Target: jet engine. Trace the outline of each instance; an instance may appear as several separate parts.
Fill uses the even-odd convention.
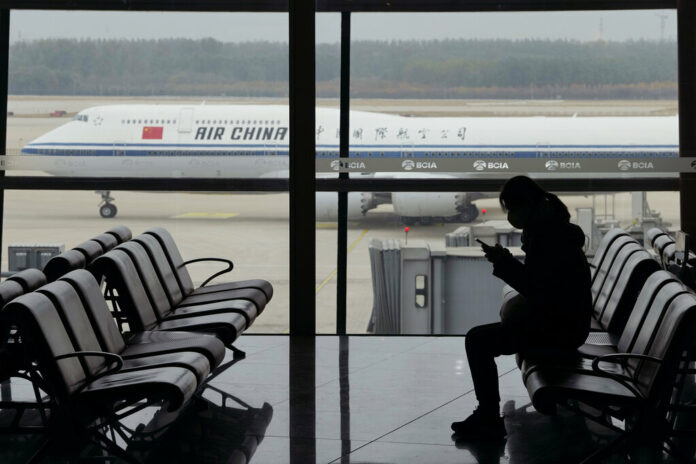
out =
[[[347,215],[348,219],[358,219],[365,215],[370,210],[378,205],[373,194],[366,192],[348,192],[348,208]],[[338,194],[333,192],[316,192],[316,219],[319,221],[333,221],[337,220],[338,214]]]
[[[478,215],[478,209],[471,203],[471,199],[466,193],[444,192],[393,192],[392,197],[392,202],[395,213],[400,216],[405,225],[418,222],[425,223],[436,221],[459,222],[472,222]]]

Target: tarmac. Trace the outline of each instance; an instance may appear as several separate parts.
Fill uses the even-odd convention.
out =
[[[274,298],[249,331],[259,333],[284,333],[288,331],[289,273],[289,198],[287,193],[252,194],[220,194],[125,192],[111,192],[119,211],[115,219],[103,219],[98,214],[99,196],[90,191],[15,191],[5,191],[1,269],[8,270],[7,247],[13,244],[41,243],[62,244],[67,249],[117,224],[125,224],[137,235],[152,226],[163,226],[172,233],[185,259],[201,257],[224,257],[234,261],[234,271],[218,280],[268,279],[274,286]],[[353,334],[365,333],[373,305],[371,273],[368,246],[370,239],[404,239],[404,227],[388,205],[382,205],[359,220],[348,223],[348,254],[347,331]],[[56,109],[72,112],[98,104],[112,104],[125,99],[56,97],[11,97],[7,108],[19,116],[8,118],[7,153],[18,150],[30,140],[66,122],[66,118],[45,116]],[[316,223],[316,297],[318,333],[335,333],[336,289],[336,223]],[[410,113],[414,112],[460,114],[464,107],[506,108],[509,113],[520,107],[546,109],[560,104],[554,101],[529,103],[511,102],[468,102],[459,106],[449,101],[418,101],[409,105],[401,101],[374,100],[369,102],[355,102],[354,109],[361,105],[375,111]],[[614,211],[611,196],[598,195],[594,200],[597,214],[604,214],[605,198],[608,211],[624,228],[631,225],[631,193],[614,194]],[[679,192],[652,192],[647,195],[650,208],[658,212],[675,229],[679,227]],[[409,239],[424,240],[436,247],[444,247],[444,235],[462,225],[455,223],[410,226]],[[607,105],[603,102],[591,102],[596,106],[643,113],[658,112],[670,107],[672,102],[649,102],[641,101]],[[505,219],[496,198],[476,201],[477,207],[487,210],[478,220]],[[200,283],[221,265],[208,263],[189,266],[195,282]],[[578,207],[593,206],[593,196],[574,195],[562,197],[573,214]],[[566,110],[583,104],[566,104]]]

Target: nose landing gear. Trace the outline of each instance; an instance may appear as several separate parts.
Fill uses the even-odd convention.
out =
[[[112,218],[116,216],[118,211],[116,205],[110,202],[116,200],[110,195],[110,191],[98,191],[94,192],[101,196],[101,201],[99,204],[99,212],[101,217],[106,218]]]

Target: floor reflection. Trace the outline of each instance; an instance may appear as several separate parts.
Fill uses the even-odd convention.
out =
[[[544,464],[577,463],[615,437],[613,432],[585,420],[576,414],[560,409],[555,416],[542,415],[532,408],[513,357],[500,357],[499,364],[501,393],[508,440],[471,443],[453,439],[449,423],[467,417],[476,405],[461,337],[311,337],[243,336],[238,346],[247,353],[246,358],[223,372],[208,385],[201,400],[194,402],[155,439],[128,444],[128,451],[143,463],[367,464],[374,463],[423,464]],[[25,463],[39,445],[39,437],[0,436],[0,463]],[[129,425],[141,434],[156,429],[170,418],[163,414],[145,417],[145,411]],[[61,459],[51,455],[44,462],[54,463],[83,462],[78,459]],[[628,463],[625,457],[613,456],[608,464]],[[81,456],[95,456],[95,450],[84,449]],[[673,462],[664,457],[660,464]]]
[[[242,400],[210,385],[202,394],[207,400],[199,400],[185,411],[162,436],[152,443],[144,442],[128,450],[133,456],[144,462],[153,463],[244,463],[251,462],[256,451],[263,439],[267,428],[273,418],[273,407],[267,403],[258,408],[252,407]]]

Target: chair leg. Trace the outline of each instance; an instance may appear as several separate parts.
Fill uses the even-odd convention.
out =
[[[97,446],[103,449],[112,454],[116,457],[121,459],[128,463],[133,464],[143,464],[125,450],[120,447],[113,441],[103,434],[97,431],[93,431],[93,440]]]
[[[605,446],[594,452],[584,459],[580,464],[592,464],[605,462],[606,459],[614,454],[627,447],[630,439],[630,432],[620,435]]]
[[[238,360],[244,359],[246,357],[246,353],[231,344],[227,347],[230,348],[233,352],[233,359]]]
[[[43,459],[49,448],[51,444],[51,440],[47,438],[41,444],[38,449],[27,462],[27,464],[34,464],[38,463]]]

